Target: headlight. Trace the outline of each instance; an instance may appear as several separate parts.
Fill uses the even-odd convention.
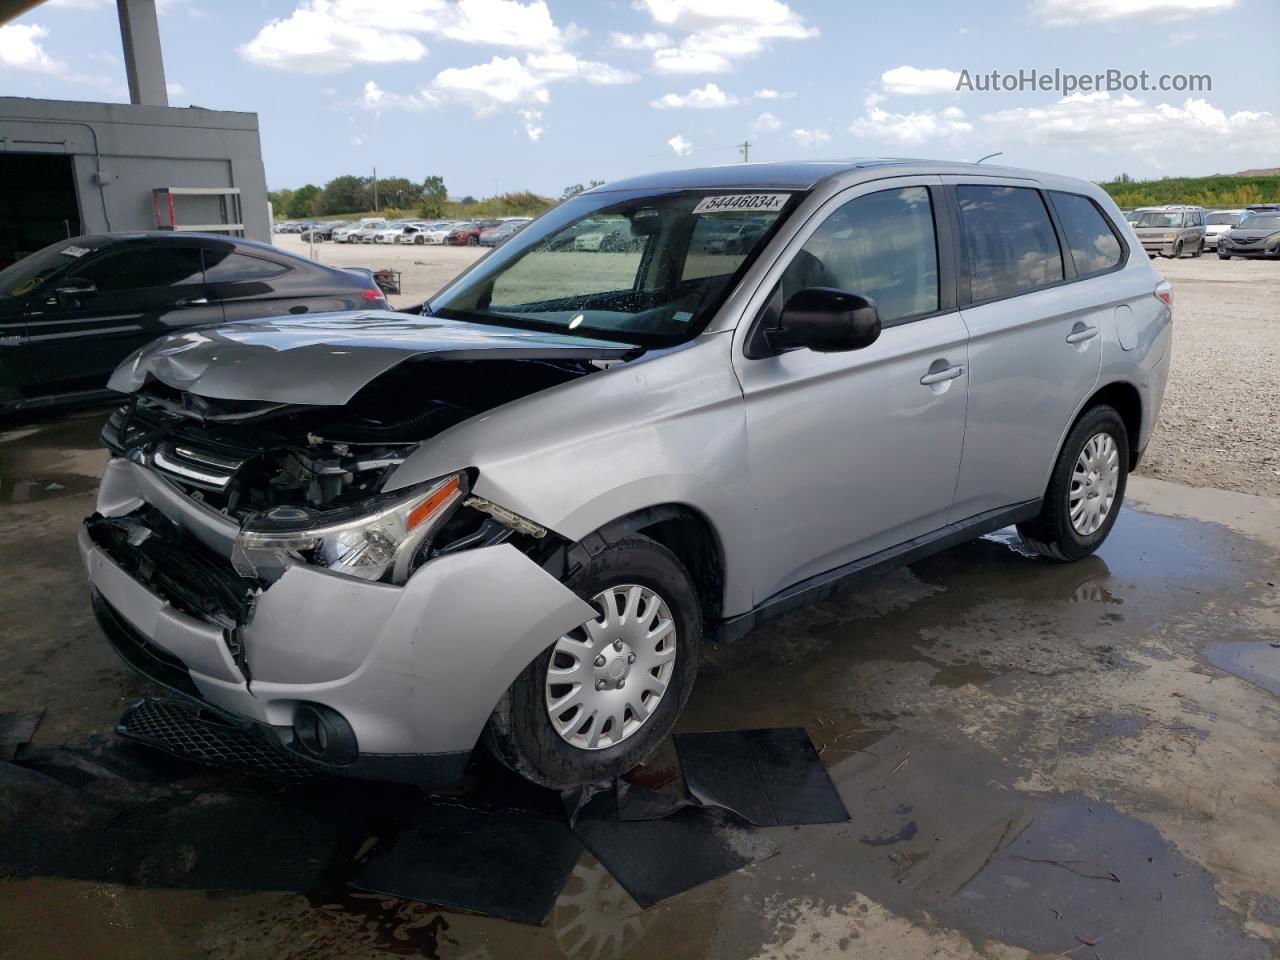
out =
[[[423,485],[402,496],[374,498],[371,511],[354,517],[310,514],[298,507],[274,508],[241,529],[233,551],[232,564],[242,576],[273,579],[293,564],[304,563],[365,580],[402,583],[408,578],[415,555],[444,522],[467,494],[467,476],[460,472]]]

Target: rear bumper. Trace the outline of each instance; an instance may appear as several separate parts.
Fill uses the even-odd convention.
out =
[[[104,633],[131,666],[179,694],[259,727],[285,749],[293,749],[295,715],[303,705],[319,705],[340,714],[354,733],[359,756],[345,773],[374,777],[373,766],[450,770],[471,752],[502,693],[531,660],[563,634],[596,615],[593,609],[512,545],[504,544],[451,554],[424,564],[403,587],[364,581],[301,565],[290,567],[278,581],[260,586],[247,617],[232,627],[193,613],[178,596],[160,596],[155,587],[136,578],[83,528],[78,542]],[[115,515],[138,515],[132,499],[119,500],[124,471],[138,471],[144,483],[159,478],[125,459],[110,463],[98,509],[110,517],[113,497],[119,501]],[[177,519],[194,526],[202,519],[195,504]],[[190,547],[206,564],[216,559],[209,548],[193,542]]]

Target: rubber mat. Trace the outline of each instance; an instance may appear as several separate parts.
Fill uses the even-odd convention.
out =
[[[784,728],[677,734],[674,738],[685,782],[691,795],[705,805],[723,807],[758,827],[843,822],[850,817],[805,729],[799,727]]]
[[[509,809],[487,809],[437,800],[413,815],[385,853],[376,854],[350,882],[353,888],[531,924],[543,924],[581,853],[582,846],[560,817]]]

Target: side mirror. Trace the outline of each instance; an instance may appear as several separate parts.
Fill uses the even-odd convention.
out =
[[[777,326],[766,334],[769,344],[776,352],[801,347],[818,352],[839,352],[864,348],[875,342],[882,330],[875,301],[855,293],[831,288],[814,287],[798,291],[785,303]]]

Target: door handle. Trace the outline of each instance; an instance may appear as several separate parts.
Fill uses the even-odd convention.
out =
[[[1089,340],[1098,335],[1098,329],[1095,325],[1091,327],[1081,327],[1072,331],[1065,339],[1067,343],[1072,345],[1084,342]]]
[[[204,297],[188,298],[176,301],[176,306],[181,307],[188,307],[208,305],[210,301]]]
[[[929,386],[955,379],[963,375],[965,371],[964,366],[957,365],[924,375],[919,381],[921,385]]]

